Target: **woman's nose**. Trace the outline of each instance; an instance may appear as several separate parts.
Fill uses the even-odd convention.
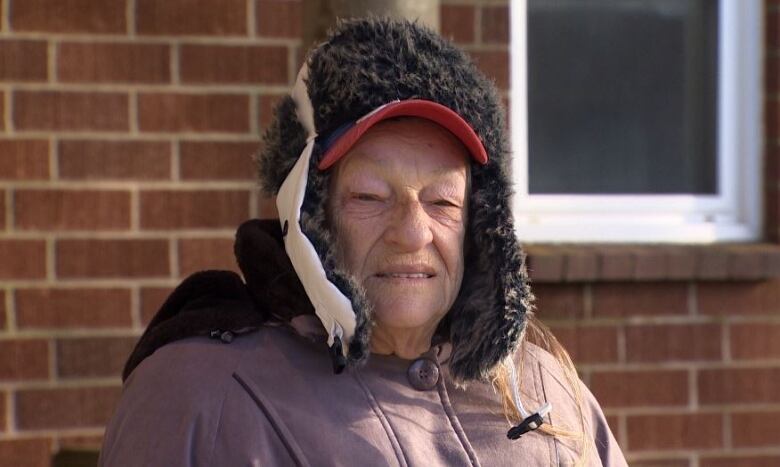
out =
[[[411,252],[420,250],[432,241],[433,237],[430,224],[430,219],[424,208],[419,201],[415,200],[401,204],[396,207],[396,213],[392,218],[385,234],[386,241],[396,246],[403,251]]]

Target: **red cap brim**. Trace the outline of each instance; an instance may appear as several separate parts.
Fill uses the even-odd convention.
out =
[[[423,118],[434,122],[451,132],[463,143],[475,161],[483,165],[487,163],[488,157],[485,149],[481,141],[469,124],[454,111],[440,104],[431,101],[413,100],[396,101],[383,105],[362,117],[328,149],[318,165],[319,170],[326,170],[334,164],[349,151],[368,129],[385,119],[404,116]]]

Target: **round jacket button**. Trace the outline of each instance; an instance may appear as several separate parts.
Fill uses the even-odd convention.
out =
[[[421,358],[416,360],[409,366],[407,374],[408,379],[412,387],[418,390],[429,390],[435,387],[439,379],[439,369],[435,362],[426,358]]]

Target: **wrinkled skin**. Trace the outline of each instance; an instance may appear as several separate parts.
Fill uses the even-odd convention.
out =
[[[435,123],[417,118],[404,118],[384,121],[369,129],[355,145],[337,164],[331,181],[329,213],[344,267],[362,284],[373,307],[375,323],[372,339],[372,352],[414,358],[427,350],[437,325],[453,304],[460,288],[464,267],[463,245],[466,226],[468,171],[467,164],[468,152],[456,137]]]

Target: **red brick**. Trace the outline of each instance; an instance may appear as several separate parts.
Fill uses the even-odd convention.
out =
[[[302,37],[302,31],[303,13],[302,2],[298,0],[258,0],[256,4],[256,15],[255,15],[257,35],[267,37],[280,37],[297,39]]]
[[[654,362],[720,360],[722,356],[721,341],[721,328],[719,324],[682,324],[678,325],[643,325],[627,326],[626,331],[626,357],[629,362]]]
[[[180,142],[180,174],[182,179],[189,180],[255,180],[256,172],[253,156],[258,150],[258,144],[251,142],[193,142]]]
[[[282,95],[271,95],[265,94],[258,97],[258,124],[261,131],[265,131],[270,125],[273,119],[274,110],[283,97]]]
[[[59,278],[95,278],[118,277],[164,277],[170,274],[167,240],[149,239],[119,239],[113,240],[91,239],[59,240],[56,245],[56,270]]]
[[[609,280],[624,280],[628,278],[634,278],[636,262],[635,256],[628,248],[620,247],[615,247],[603,246],[598,249],[599,253],[599,278]]]
[[[508,44],[510,39],[509,7],[504,5],[499,6],[486,6],[482,8],[482,41],[488,43],[495,43]]]
[[[180,74],[182,82],[189,83],[235,83],[258,84],[286,84],[288,80],[288,71],[287,48],[280,46],[233,46],[211,45],[182,45],[180,52]]]
[[[11,28],[16,31],[40,31],[70,33],[81,32],[104,33],[126,33],[126,23],[125,0],[24,0],[12,2],[10,13],[10,20]]]
[[[702,248],[697,251],[696,274],[697,279],[716,280],[726,279],[729,273],[730,255],[724,248]]]
[[[169,46],[160,44],[115,43],[77,42],[61,43],[58,49],[58,80],[65,82],[116,82],[139,83],[162,83],[170,81],[170,53]]]
[[[15,290],[17,325],[20,329],[55,329],[127,327],[131,325],[131,304],[130,291],[126,289],[94,288],[29,288]]]
[[[535,303],[539,317],[544,321],[555,319],[575,319],[584,316],[584,295],[583,286],[579,285],[536,284],[533,289],[536,299]]]
[[[631,460],[629,464],[633,467],[688,467],[691,465],[687,459],[654,459],[650,460],[646,459],[647,460]]]
[[[688,376],[686,371],[677,370],[659,371],[599,371],[592,374],[589,386],[601,405],[606,408],[619,407],[647,407],[670,406],[685,406],[688,402]]]
[[[136,28],[140,34],[163,35],[246,35],[247,21],[246,15],[247,11],[245,0],[223,0],[216,2],[209,0],[168,0],[164,1],[154,0],[136,0]]]
[[[442,36],[449,38],[458,43],[469,43],[474,42],[475,36],[475,8],[471,5],[450,5],[444,4],[440,6],[440,16],[441,32]]]
[[[731,353],[732,357],[739,360],[744,359],[767,359],[780,358],[780,324],[770,323],[746,323],[742,324],[733,324],[730,331],[731,347]]]
[[[135,345],[137,338],[133,337],[97,337],[91,338],[58,339],[57,344],[57,375],[64,378],[93,377],[119,377],[126,361]]]
[[[597,278],[599,273],[598,268],[598,257],[595,251],[589,248],[575,247],[576,248],[565,249],[564,278],[567,281],[574,282],[591,281]]]
[[[564,271],[564,256],[556,248],[552,248],[536,245],[526,246],[528,274],[535,283],[542,282],[560,282]]]
[[[48,141],[42,140],[12,139],[0,139],[0,180],[22,180],[45,179],[49,178],[49,146]]]
[[[233,246],[234,240],[231,238],[200,238],[198,239],[183,239],[179,240],[179,252],[180,270],[182,277],[198,271],[211,269],[224,270],[230,270],[239,271],[233,253]]]
[[[13,119],[17,129],[24,130],[84,130],[107,131],[122,131],[128,129],[128,100],[127,95],[120,93],[96,92],[46,91],[15,91],[13,95]]]
[[[16,395],[16,418],[17,426],[23,430],[55,429],[92,427],[101,428],[106,424],[120,396],[121,390],[120,386],[109,386],[107,387],[93,387],[38,389],[19,390]]]
[[[150,141],[63,140],[59,142],[59,176],[64,179],[111,180],[138,180],[171,179],[171,165],[170,161],[171,147],[170,143]]]
[[[126,229],[130,227],[130,193],[126,191],[100,190],[45,190],[31,189],[16,191],[14,195],[15,227],[20,230],[107,230]]]
[[[87,435],[83,436],[73,435],[59,435],[57,438],[60,450],[93,451],[99,451],[102,445],[103,440],[103,436],[99,435]]]
[[[0,457],[6,466],[21,467],[51,467],[52,445],[52,441],[48,438],[24,438],[22,439],[12,439],[0,440]]]
[[[0,40],[0,81],[43,81],[47,79],[47,47],[46,42],[42,41],[26,40]]]
[[[687,285],[682,283],[616,283],[594,284],[592,290],[593,316],[606,317],[640,316],[653,315],[681,315],[687,313],[687,298],[688,294]]]
[[[509,90],[509,55],[508,51],[502,50],[485,50],[483,51],[471,51],[470,54],[481,71],[489,78],[494,80],[497,87],[502,90]]]
[[[583,326],[552,327],[552,332],[570,354],[575,363],[617,362],[618,356],[617,328],[609,326]]]
[[[5,200],[6,196],[6,190],[0,190],[0,230],[5,229],[6,225],[6,220],[5,222],[6,214],[6,204]],[[10,206],[9,209],[10,211]]]
[[[668,264],[669,252],[665,247],[631,248],[634,256],[634,278],[638,280],[660,280],[668,278]]]
[[[766,28],[765,35],[767,49],[777,48],[780,47],[780,12],[776,11],[767,11],[765,16]]]
[[[258,209],[257,218],[262,219],[279,219],[276,203],[276,197],[266,197],[261,194],[258,198]]]
[[[631,416],[627,417],[627,433],[628,445],[622,447],[631,451],[688,449],[705,448],[717,448],[722,446],[722,418],[720,414],[675,414],[671,415],[651,415]]]
[[[773,140],[780,136],[780,100],[774,97],[770,97],[764,100],[764,122],[766,135],[765,135],[768,140]]]
[[[150,93],[138,95],[138,103],[139,126],[142,131],[161,132],[234,132],[244,133],[249,130],[249,101],[247,95],[213,94],[175,94]]]
[[[142,325],[146,326],[151,320],[160,308],[164,302],[173,290],[171,287],[143,287],[140,292],[140,299],[141,317]]]
[[[0,392],[0,433],[5,433],[8,429],[6,419],[7,419],[6,412],[7,396],[5,392]],[[1,452],[2,447],[0,451]]]
[[[765,79],[764,83],[766,92],[772,94],[778,93],[780,90],[780,59],[776,56],[772,54],[767,56],[765,60]]]
[[[42,339],[17,339],[0,341],[0,381],[17,381],[24,380],[45,379],[49,377],[49,357],[47,341]]]
[[[765,456],[739,457],[723,457],[719,458],[709,457],[701,457],[699,464],[700,467],[777,467],[780,463],[780,456],[767,455]]]
[[[729,282],[701,283],[697,284],[697,300],[699,312],[703,314],[716,315],[774,314],[780,312],[780,280],[774,279],[760,282]]]
[[[780,446],[780,412],[750,412],[748,413],[734,413],[732,416],[732,439],[735,447]]]
[[[20,240],[0,239],[0,272],[0,280],[7,279],[37,279],[44,278],[46,274],[46,259],[45,242],[41,240]]]
[[[198,228],[234,228],[249,217],[249,192],[240,190],[226,191],[218,190],[196,191],[173,191],[150,190],[140,192],[140,219],[141,227],[145,229],[175,229]]]
[[[701,404],[731,404],[742,403],[749,404],[772,403],[780,402],[780,368],[774,367],[767,368],[744,368],[710,369],[700,370],[698,378],[699,394],[699,400]]]
[[[0,93],[0,111],[2,111],[2,114],[0,114],[0,129],[5,129],[6,125],[5,118],[5,93]]]

